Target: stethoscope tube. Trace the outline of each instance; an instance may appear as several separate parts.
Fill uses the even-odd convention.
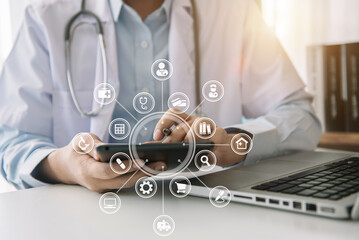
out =
[[[95,26],[98,39],[100,46],[102,58],[104,79],[103,82],[104,84],[108,84],[108,75],[107,62],[106,47],[103,35],[103,29],[99,17],[91,11],[85,10],[85,0],[82,0],[81,5],[81,10],[76,14],[72,17],[66,25],[65,32],[65,47],[66,69],[66,76],[71,96],[76,108],[80,114],[84,117],[88,117],[97,116],[102,110],[104,106],[104,99],[102,100],[100,105],[97,109],[90,111],[86,111],[82,109],[78,101],[74,87],[71,72],[71,46],[72,36],[75,29],[81,24],[78,24],[73,27],[74,23],[82,16],[87,16],[91,18],[95,19]],[[197,7],[194,0],[190,0],[192,5],[193,13],[194,34],[195,62],[195,76],[196,100],[196,104],[198,107],[196,113],[201,112],[201,108],[200,105],[201,101],[200,84],[200,68],[201,70],[200,61],[199,36],[199,28],[197,18]],[[72,27],[74,29],[72,32]]]
[[[65,34],[65,45],[66,67],[66,76],[71,96],[76,108],[81,115],[85,117],[97,116],[102,110],[104,106],[104,99],[102,99],[100,106],[94,110],[90,111],[86,111],[82,109],[78,101],[74,87],[72,78],[71,73],[71,47],[72,35],[73,33],[72,28],[75,22],[82,16],[87,16],[96,20],[95,22],[96,32],[98,37],[98,41],[100,45],[103,66],[103,70],[104,78],[103,83],[108,85],[108,78],[107,59],[105,42],[103,36],[103,29],[99,18],[93,13],[84,9],[84,0],[82,0],[82,6],[81,11],[74,15],[66,25]],[[74,31],[79,25],[81,24],[74,25]]]

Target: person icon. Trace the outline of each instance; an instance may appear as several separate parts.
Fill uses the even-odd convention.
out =
[[[159,77],[164,77],[168,76],[169,73],[167,69],[165,69],[165,64],[162,62],[161,61],[158,65],[158,69],[159,68],[156,72],[156,75]]]
[[[218,96],[217,89],[217,85],[215,84],[211,84],[210,87],[210,91],[208,95],[210,98],[217,98]]]

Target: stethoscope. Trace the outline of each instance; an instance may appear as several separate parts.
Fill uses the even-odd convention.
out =
[[[140,97],[139,100],[140,106],[141,104],[141,109],[146,110],[148,109],[147,102],[148,104],[148,98],[146,97]]]
[[[72,37],[77,27],[85,23],[83,22],[75,23],[79,18],[85,16],[91,18],[95,20],[95,26],[98,39],[100,46],[101,53],[102,57],[103,69],[103,83],[106,84],[108,83],[107,55],[106,56],[105,42],[103,36],[103,30],[100,19],[96,14],[92,12],[85,9],[85,0],[82,0],[81,5],[81,10],[76,14],[72,17],[66,25],[65,32],[65,46],[66,68],[66,76],[71,96],[77,110],[82,116],[86,117],[90,117],[97,116],[102,110],[104,106],[104,98],[98,107],[90,111],[86,111],[82,109],[79,103],[74,89],[73,82],[71,74],[71,45]],[[197,106],[201,103],[200,87],[200,68],[198,30],[197,12],[196,5],[194,0],[190,0],[192,7],[193,12],[194,32],[195,61],[196,99]],[[145,106],[142,102],[140,106]]]

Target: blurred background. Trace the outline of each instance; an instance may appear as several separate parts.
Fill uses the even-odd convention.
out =
[[[346,150],[352,150],[359,151],[359,139],[358,135],[359,129],[358,85],[359,51],[359,13],[359,0],[256,0],[262,12],[264,20],[277,36],[294,64],[299,74],[308,85],[308,89],[315,97],[314,105],[323,124],[325,133],[320,146]],[[22,21],[24,10],[30,0],[0,0],[0,69],[10,51]],[[0,175],[0,192],[12,191],[14,188],[6,183]],[[331,75],[333,68],[335,68],[336,75]],[[330,80],[332,84],[325,84]]]

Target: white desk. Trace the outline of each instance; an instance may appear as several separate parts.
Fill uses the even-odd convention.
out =
[[[156,195],[150,199],[143,199],[137,196],[134,191],[122,192],[120,196],[122,201],[122,207],[115,215],[109,215],[102,213],[98,206],[99,194],[87,190],[81,187],[58,185],[34,189],[0,194],[0,239],[10,240],[15,239],[120,239],[164,239],[155,234],[152,228],[153,220],[162,213],[161,194],[160,185]],[[174,198],[169,192],[165,197],[165,213],[173,218],[176,224],[175,232],[167,239],[301,239],[323,239],[327,240],[350,239],[359,239],[359,222],[336,220],[328,219],[240,204],[232,203],[222,209],[218,209],[212,206],[208,200],[203,198],[189,197],[182,199]]]

